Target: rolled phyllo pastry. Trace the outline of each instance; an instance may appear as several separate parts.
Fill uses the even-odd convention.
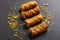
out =
[[[39,34],[43,34],[42,33],[47,31],[48,29],[47,24],[44,22],[43,22],[39,24],[34,26],[34,27],[29,28],[30,31],[33,36],[35,36]]]
[[[22,4],[20,8],[22,12],[23,11],[26,11],[32,9],[37,6],[37,2],[35,1],[32,1],[28,2],[24,4]]]
[[[36,15],[39,14],[40,10],[38,6],[36,7],[35,8],[28,11],[22,11],[21,13],[24,19],[26,19]]]
[[[25,22],[27,26],[28,27],[33,25],[37,23],[38,22],[42,21],[43,20],[43,16],[40,14],[37,15],[31,18],[25,20]]]

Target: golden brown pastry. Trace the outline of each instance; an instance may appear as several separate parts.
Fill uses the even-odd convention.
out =
[[[25,20],[25,22],[28,27],[33,25],[37,23],[38,22],[42,21],[43,20],[43,16],[40,14],[37,15],[31,18]]]
[[[47,31],[48,29],[47,24],[44,22],[41,23],[33,27],[29,28],[29,30],[30,30],[32,35],[34,36],[42,33]]]
[[[31,1],[29,2],[28,2],[24,4],[22,4],[20,8],[22,12],[23,11],[26,11],[30,9],[32,9],[37,6],[37,2],[35,1]]]
[[[29,18],[38,14],[39,14],[40,10],[38,6],[36,7],[35,8],[28,11],[24,11],[21,13],[24,19]]]

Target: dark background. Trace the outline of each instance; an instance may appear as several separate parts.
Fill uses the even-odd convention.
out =
[[[48,32],[42,35],[38,36],[34,38],[31,39],[34,40],[60,40],[60,0],[35,0],[38,2],[39,6],[44,2],[46,2],[50,5],[48,6],[53,18],[54,24],[55,25],[50,25],[49,28]],[[14,39],[10,39],[12,38],[10,36],[14,33],[9,29],[9,26],[7,22],[8,12],[9,8],[11,5],[12,4],[16,1],[14,0],[0,0],[0,40],[15,40],[17,40],[13,38]],[[19,4],[17,6],[17,10],[18,10],[20,5],[23,3],[30,1],[31,0],[17,0]],[[25,40],[27,40],[27,36],[25,36]],[[26,32],[26,34],[27,34],[27,33]]]

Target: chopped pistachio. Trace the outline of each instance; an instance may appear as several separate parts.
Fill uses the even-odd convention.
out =
[[[48,6],[48,3],[43,3],[42,5],[44,6]]]
[[[48,17],[50,17],[50,15],[48,14],[45,15]]]
[[[51,17],[45,17],[49,20],[52,20]]]
[[[16,14],[12,16],[15,20],[16,19],[20,16]]]
[[[7,22],[10,23],[10,21]]]
[[[10,26],[11,26],[12,29],[16,28],[18,25],[18,23],[16,22],[12,22]]]
[[[48,3],[44,4],[47,6],[48,6]]]
[[[46,18],[45,22],[47,23],[48,21]]]
[[[12,24],[10,23],[9,23],[10,25]]]
[[[8,16],[9,16],[13,15],[9,12]]]
[[[13,36],[18,38],[18,36],[19,35],[15,34]]]
[[[42,9],[46,12],[48,11],[48,8],[46,8]]]
[[[14,10],[12,13],[15,14]]]
[[[41,4],[44,6],[45,6],[45,3]]]
[[[46,16],[47,15],[43,15],[44,19]]]
[[[50,21],[48,21],[47,24],[50,24]]]
[[[14,29],[13,31],[18,31],[18,29]]]
[[[9,21],[17,21],[15,19],[11,18],[9,18]]]
[[[10,19],[10,17],[7,18]]]
[[[14,32],[17,34],[19,32]]]
[[[11,6],[10,9],[13,9]]]

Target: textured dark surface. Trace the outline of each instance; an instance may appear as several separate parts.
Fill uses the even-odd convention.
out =
[[[32,40],[60,40],[60,0],[35,0],[38,2],[39,6],[44,2],[46,2],[50,5],[48,6],[50,11],[51,11],[52,16],[54,17],[53,22],[54,20],[54,25],[49,26],[49,29],[47,33],[43,34],[31,39]],[[0,0],[0,40],[17,40],[15,38],[11,39],[10,37],[13,33],[9,28],[8,24],[7,23],[7,16],[10,5],[14,3],[12,2],[15,2],[15,0]],[[17,8],[18,11],[19,6],[23,3],[30,1],[31,0],[18,0],[19,5],[18,3]],[[25,40],[27,40],[28,36],[27,38],[27,35],[24,36]],[[27,33],[26,32],[26,34],[27,34]]]

